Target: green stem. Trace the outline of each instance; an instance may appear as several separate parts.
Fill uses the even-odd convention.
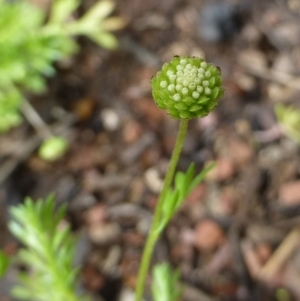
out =
[[[161,220],[163,205],[167,193],[172,183],[177,165],[183,145],[188,125],[188,119],[181,119],[180,123],[179,130],[176,142],[169,165],[164,182],[163,187],[157,202],[155,211],[152,223],[150,230],[143,253],[140,267],[137,282],[136,290],[135,301],[141,301],[143,295],[146,278],[148,271],[153,251],[160,234],[161,233],[157,231]]]

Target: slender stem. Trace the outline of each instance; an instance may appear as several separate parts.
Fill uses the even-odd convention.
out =
[[[44,121],[34,108],[30,103],[30,102],[25,99],[23,99],[21,109],[24,116],[26,117],[28,121],[33,127],[40,136],[40,138],[45,139],[53,137],[53,135],[49,127]]]
[[[150,263],[153,251],[160,234],[157,230],[160,222],[162,213],[163,205],[167,193],[171,185],[183,145],[188,125],[188,119],[181,119],[180,123],[179,130],[176,142],[169,165],[164,182],[163,187],[157,202],[155,211],[152,223],[150,230],[143,253],[140,267],[138,277],[136,289],[135,301],[141,301],[143,295],[146,278]]]

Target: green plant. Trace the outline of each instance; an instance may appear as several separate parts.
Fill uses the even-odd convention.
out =
[[[182,202],[189,194],[204,178],[207,173],[214,166],[209,166],[202,171],[198,176],[195,176],[195,167],[192,163],[186,173],[178,172],[175,176],[174,190],[170,187],[172,183],[188,126],[188,120],[192,118],[206,116],[217,104],[218,99],[223,95],[224,90],[222,86],[221,74],[219,69],[207,63],[201,58],[185,56],[180,57],[176,56],[171,62],[164,64],[162,68],[152,79],[152,94],[155,101],[159,108],[167,110],[168,114],[175,118],[180,119],[180,123],[179,130],[176,142],[164,181],[163,187],[157,202],[151,227],[148,235],[141,262],[137,283],[135,301],[141,301],[142,299],[146,278],[154,248],[157,241],[170,220],[174,215]]]
[[[182,287],[179,281],[179,270],[173,271],[167,263],[161,263],[163,264],[156,265],[153,270],[152,294],[155,301],[174,301],[179,300],[182,294]]]
[[[6,272],[9,266],[9,261],[8,257],[4,252],[0,250],[0,278],[3,277],[3,276]]]
[[[26,265],[29,270],[27,273],[22,273],[20,277],[20,284],[13,289],[13,295],[22,300],[41,301],[70,301],[89,300],[84,296],[78,296],[76,293],[76,282],[79,269],[73,266],[73,262],[76,245],[76,241],[71,234],[69,226],[63,223],[63,219],[66,207],[62,206],[55,211],[55,205],[54,198],[51,194],[47,199],[35,202],[28,197],[23,204],[15,207],[12,207],[10,211],[14,219],[9,224],[10,231],[26,246],[18,253],[18,257],[21,262]]]
[[[50,138],[49,138],[42,143],[38,151],[40,157],[45,160],[48,161],[54,161],[64,155],[68,147],[68,142],[65,138],[58,136],[54,136]]]
[[[144,250],[139,272],[135,298],[136,301],[142,300],[146,278],[155,244],[183,201],[204,178],[214,165],[208,165],[199,175],[195,174],[195,163],[191,164],[186,173],[180,172],[175,173],[176,168],[180,155],[190,118],[206,116],[216,105],[218,98],[223,94],[223,90],[219,69],[205,63],[202,59],[185,56],[181,58],[175,57],[170,64],[165,64],[162,71],[157,74],[152,80],[152,89],[154,98],[159,107],[166,109],[171,116],[180,119],[179,131],[174,149],[172,154],[162,190],[158,199],[152,223]],[[53,195],[44,200],[40,200],[35,203],[27,197],[23,205],[11,208],[11,213],[14,219],[9,226],[12,233],[27,247],[19,252],[19,258],[30,268],[30,275],[24,273],[20,279],[20,285],[14,289],[14,294],[19,298],[24,300],[49,301],[76,301],[80,299],[76,294],[76,276],[79,270],[72,266],[75,247],[75,242],[68,227],[62,227],[62,221],[66,207],[61,207],[55,212]],[[181,295],[182,291],[179,283],[179,272],[173,272],[167,264],[162,264],[154,267],[152,290],[155,301],[176,301]],[[197,88],[201,86],[207,88],[207,84],[202,83],[208,79],[199,76],[204,72],[187,72],[188,80],[188,94],[183,88],[175,93],[173,89],[164,83],[166,74],[176,85],[181,83],[181,75],[177,83],[178,77],[171,76],[178,72],[180,76],[183,69],[176,67],[181,66],[183,61],[191,65],[188,69],[201,68],[210,66],[209,72],[210,84],[209,88],[211,93]],[[193,96],[193,89],[197,90],[199,94]],[[179,93],[180,99],[174,96]],[[87,297],[80,297],[84,301]],[[174,188],[171,185],[174,179]],[[174,106],[178,103],[184,105]],[[168,101],[164,101],[165,96]],[[194,106],[198,106],[196,111]]]
[[[73,18],[72,14],[80,4],[80,0],[54,0],[51,4],[50,15],[48,19],[45,11],[25,0],[11,2],[4,0],[0,0],[0,106],[0,132],[4,132],[17,125],[22,121],[20,107],[25,91],[35,93],[44,91],[46,87],[45,78],[55,74],[54,62],[61,60],[75,53],[78,49],[78,45],[73,37],[79,35],[85,35],[103,47],[110,49],[117,47],[117,40],[109,31],[120,28],[125,24],[120,18],[114,17],[107,18],[114,8],[113,1],[103,0],[97,3],[78,20]]]
[[[275,106],[275,113],[279,123],[280,124],[282,129],[285,134],[299,144],[300,144],[300,110],[292,106],[288,106],[280,105],[280,104]]]

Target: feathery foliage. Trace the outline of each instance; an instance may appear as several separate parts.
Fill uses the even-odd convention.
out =
[[[62,225],[62,221],[65,214],[65,205],[55,210],[55,206],[54,197],[51,195],[44,200],[41,199],[35,202],[28,197],[22,205],[12,207],[10,211],[14,219],[9,224],[10,231],[24,244],[25,248],[19,251],[19,259],[28,267],[29,271],[20,275],[20,284],[14,288],[13,293],[16,297],[23,300],[40,301],[72,301],[87,300],[86,298],[77,296],[76,291],[76,282],[78,273],[78,269],[73,266],[73,262],[76,244],[68,226]]]
[[[113,17],[107,18],[114,8],[114,3],[108,0],[103,0],[98,2],[78,20],[74,19],[72,15],[82,1],[76,0],[55,0],[51,1],[50,15],[47,19],[47,12],[26,0],[12,1],[0,0],[0,106],[0,132],[4,132],[21,123],[22,119],[19,111],[25,91],[36,93],[44,91],[46,87],[45,78],[55,74],[53,63],[68,57],[76,52],[79,47],[73,37],[80,35],[87,36],[101,46],[110,49],[117,47],[117,39],[109,31],[121,28],[124,24],[121,18]]]

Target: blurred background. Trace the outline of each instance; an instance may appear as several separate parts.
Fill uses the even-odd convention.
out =
[[[186,170],[192,160],[196,163],[198,171],[211,161],[216,161],[216,167],[188,198],[158,244],[154,257],[155,262],[166,260],[179,269],[185,286],[183,301],[246,300],[300,300],[300,156],[300,0],[253,0],[227,1],[170,0],[160,1],[114,0],[115,6],[109,13],[118,26],[111,26],[118,45],[110,37],[99,45],[86,35],[76,35],[77,51],[53,63],[54,72],[47,74],[41,63],[39,71],[45,77],[45,87],[33,93],[28,83],[20,93],[27,99],[20,106],[20,120],[0,134],[0,248],[11,256],[16,253],[19,244],[7,231],[8,207],[21,203],[26,195],[36,199],[55,192],[58,204],[68,203],[68,219],[73,229],[81,238],[78,244],[77,264],[82,265],[81,285],[95,300],[112,301],[133,301],[138,268],[152,214],[176,137],[178,122],[156,107],[151,97],[150,80],[164,62],[176,55],[200,56],[221,68],[226,91],[217,108],[205,118],[191,121],[178,169]],[[63,137],[67,145],[59,156],[52,160],[45,160],[39,151],[42,141],[53,134]],[[5,278],[0,281],[0,301],[11,301],[9,290],[16,280],[17,266],[13,266]],[[70,17],[76,20],[85,14],[97,1],[83,0]],[[51,1],[35,0],[31,2],[49,16]],[[9,22],[0,22],[0,33],[5,32]],[[1,85],[2,93],[8,84],[3,80]],[[2,40],[2,50],[7,46]]]

